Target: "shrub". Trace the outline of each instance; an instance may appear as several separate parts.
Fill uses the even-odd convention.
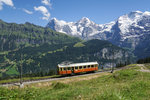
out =
[[[61,89],[69,87],[68,85],[63,83],[57,82],[56,83],[52,83],[53,89]]]

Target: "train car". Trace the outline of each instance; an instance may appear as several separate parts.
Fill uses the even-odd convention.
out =
[[[98,69],[98,63],[96,62],[84,62],[86,63],[81,63],[67,64],[58,64],[58,74],[60,75],[71,74],[84,72],[97,71]]]

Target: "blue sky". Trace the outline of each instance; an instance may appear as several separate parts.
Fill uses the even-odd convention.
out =
[[[83,17],[87,17],[98,24],[102,24],[107,23],[111,21],[115,20],[120,16],[124,14],[126,14],[132,11],[137,11],[135,10],[144,11],[150,11],[150,0],[0,0],[0,19],[1,19],[7,22],[22,23],[28,22],[33,23],[37,25],[44,26],[48,23],[51,18],[55,17],[60,20],[71,21],[77,21]]]

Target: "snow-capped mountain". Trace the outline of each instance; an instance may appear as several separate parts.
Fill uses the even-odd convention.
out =
[[[135,53],[135,55],[139,57],[139,52],[140,54],[141,50],[145,49],[146,54],[149,54],[150,57],[150,44],[149,46],[150,40],[150,12],[146,11],[144,12],[138,11],[134,11],[119,17],[116,21],[113,21],[109,23],[105,24],[97,24],[85,17],[84,17],[80,20],[76,22],[67,22],[60,20],[55,19],[57,18],[52,19],[47,25],[47,27],[49,27],[56,31],[65,33],[66,34],[80,37],[83,39],[94,39],[107,40],[121,47],[127,47],[133,49]],[[142,54],[143,58],[145,55],[143,56]]]
[[[101,25],[97,24],[85,17],[83,17],[83,18],[76,22],[66,22],[62,20],[58,20],[55,18],[54,18],[48,23],[46,27],[49,27],[54,30],[58,32],[62,32],[67,34],[80,37],[84,39],[85,39],[99,33],[101,33],[105,31],[110,31],[110,30],[115,23],[116,22],[112,22],[107,24]]]

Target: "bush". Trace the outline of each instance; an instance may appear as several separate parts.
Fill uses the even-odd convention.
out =
[[[69,87],[68,85],[63,83],[57,82],[52,84],[54,90],[55,89],[61,89]]]

